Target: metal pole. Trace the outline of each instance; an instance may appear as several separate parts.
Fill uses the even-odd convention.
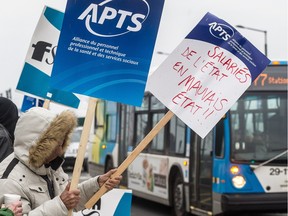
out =
[[[267,31],[265,30],[258,29],[244,26],[240,25],[236,25],[236,27],[245,29],[255,31],[264,33],[264,52],[267,57],[268,57],[268,52],[267,37]]]
[[[267,32],[265,29],[264,33],[265,39],[265,46],[264,44],[265,48],[265,54],[268,58],[268,53],[267,40]]]

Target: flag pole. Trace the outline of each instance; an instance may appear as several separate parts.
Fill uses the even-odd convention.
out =
[[[45,99],[44,101],[43,108],[48,109],[49,109],[50,101],[51,100]]]
[[[82,169],[84,159],[86,151],[86,148],[88,141],[92,123],[95,112],[96,105],[97,99],[93,98],[89,98],[88,108],[84,122],[82,134],[81,135],[80,142],[74,167],[73,172],[72,179],[70,187],[70,191],[72,190],[77,189]],[[68,211],[68,216],[72,215],[73,210],[72,209]]]

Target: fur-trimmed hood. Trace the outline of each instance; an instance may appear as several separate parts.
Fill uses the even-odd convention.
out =
[[[77,119],[74,113],[68,110],[63,112],[58,115],[49,110],[40,107],[36,107],[32,108],[25,113],[21,115],[17,123],[15,131],[15,137],[14,148],[15,156],[27,166],[35,172],[39,174],[45,174],[45,170],[44,163],[48,157],[50,157],[54,150],[60,143],[64,143],[63,147],[65,151],[70,141],[70,136],[77,124]]]

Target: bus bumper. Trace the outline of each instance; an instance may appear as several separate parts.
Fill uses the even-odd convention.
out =
[[[287,193],[266,193],[264,194],[223,194],[221,197],[221,202],[222,210],[223,212],[240,211],[268,211],[283,212],[287,212]]]

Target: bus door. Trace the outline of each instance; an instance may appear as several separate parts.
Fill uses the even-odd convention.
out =
[[[123,104],[118,104],[119,114],[119,134],[118,141],[119,145],[118,154],[118,166],[126,159],[128,152],[132,150],[133,132],[134,119],[133,112],[133,107],[131,106],[127,106]],[[122,185],[127,185],[127,171],[125,171],[122,175],[123,177],[121,181]]]
[[[213,150],[212,146],[213,136],[213,130],[203,139],[197,137],[195,144],[192,148],[192,155],[193,161],[192,159],[191,163],[193,167],[191,171],[192,177],[193,187],[192,191],[193,195],[191,204],[195,211],[211,211],[212,207],[212,166],[213,168],[212,159],[213,159],[212,154]]]
[[[120,126],[119,130],[120,134],[119,141],[119,149],[118,160],[119,160],[118,164],[120,165],[125,159],[127,155],[129,142],[128,143],[129,135],[129,131],[127,127],[129,126],[128,121],[129,123],[129,117],[127,112],[127,108],[128,109],[130,108],[126,106],[125,105],[119,104],[120,114],[119,118]]]

